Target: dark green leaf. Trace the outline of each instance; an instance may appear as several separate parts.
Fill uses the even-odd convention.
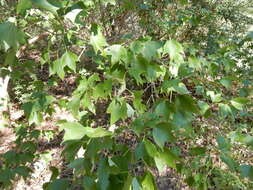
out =
[[[19,30],[14,23],[10,22],[6,22],[1,24],[0,25],[0,44],[6,51],[10,48],[18,49],[19,45],[25,43],[25,37],[24,33]]]

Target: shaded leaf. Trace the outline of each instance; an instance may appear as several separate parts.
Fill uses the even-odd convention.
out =
[[[25,34],[18,29],[14,23],[7,21],[9,22],[7,22],[0,24],[0,44],[6,51],[10,48],[18,49],[19,45],[25,43]]]

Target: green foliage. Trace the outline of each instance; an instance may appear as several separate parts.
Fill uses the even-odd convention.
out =
[[[4,3],[8,8],[8,13],[1,14],[0,35],[1,59],[0,77],[10,76],[11,83],[10,100],[24,111],[25,118],[14,122],[14,126],[22,125],[17,132],[16,148],[0,155],[0,188],[9,188],[18,177],[29,178],[32,171],[26,164],[33,162],[38,155],[37,143],[40,136],[47,132],[40,128],[43,121],[48,121],[60,108],[69,114],[64,120],[56,121],[55,125],[63,134],[64,150],[61,155],[68,163],[68,168],[73,169],[73,177],[68,179],[61,178],[59,169],[51,167],[52,175],[50,180],[42,186],[45,190],[82,188],[107,190],[111,189],[136,190],[146,189],[153,190],[158,189],[154,169],[162,174],[167,167],[171,168],[191,187],[198,190],[217,189],[240,189],[247,190],[253,188],[253,161],[245,157],[241,151],[252,151],[253,142],[252,119],[252,32],[248,32],[246,26],[252,23],[252,18],[241,11],[250,1],[241,4],[233,0],[227,0],[219,3],[207,0],[203,1],[144,1],[90,0],[84,1],[20,0],[12,4]],[[60,95],[54,91],[64,89]],[[26,41],[27,36],[36,38]],[[141,171],[136,170],[141,166]],[[37,73],[42,70],[43,74]]]

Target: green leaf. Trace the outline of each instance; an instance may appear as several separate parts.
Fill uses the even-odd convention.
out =
[[[48,0],[31,0],[31,2],[40,8],[47,10],[55,14],[57,14],[58,7],[54,6],[47,1]]]
[[[25,34],[18,29],[14,23],[7,21],[9,22],[7,22],[0,24],[0,44],[5,50],[6,51],[10,48],[18,49],[19,45],[25,43]]]
[[[165,123],[164,124],[160,124],[155,127],[152,132],[152,134],[157,145],[162,149],[163,149],[165,142],[174,142],[175,140],[175,139],[172,134],[171,131],[171,129],[169,125]]]
[[[227,88],[230,88],[232,85],[232,80],[230,78],[224,77],[226,78],[222,78],[220,81],[221,84]]]
[[[161,116],[165,119],[169,119],[169,117],[172,111],[171,109],[172,109],[167,101],[164,100],[162,101],[157,105],[155,109],[155,113],[159,116]]]
[[[138,181],[136,177],[134,177],[132,181],[132,190],[142,190],[141,186]]]
[[[166,162],[159,156],[161,155],[159,155],[155,157],[154,160],[157,168],[159,172],[159,174],[161,174],[165,171],[166,167]]]
[[[78,118],[79,114],[80,103],[80,99],[79,96],[73,96],[71,100],[68,104],[68,108],[71,110],[72,115],[76,118]]]
[[[226,117],[233,114],[230,106],[226,104],[220,103],[219,104],[219,113],[220,113],[222,117]]]
[[[84,176],[83,179],[83,185],[84,189],[88,189],[86,190],[92,189],[90,190],[95,189],[97,188],[95,186],[96,184],[93,178],[89,176]]]
[[[131,190],[131,186],[133,178],[133,177],[129,174],[124,184],[123,190]]]
[[[83,108],[88,108],[89,110],[90,111],[94,114],[96,114],[96,111],[94,103],[92,102],[92,98],[91,94],[87,92],[84,96],[83,95],[82,102]]]
[[[148,140],[144,140],[145,148],[147,152],[149,155],[150,156],[153,158],[157,155],[157,149],[155,145]]]
[[[69,188],[69,181],[65,179],[57,179],[51,183],[48,188],[50,190],[60,190],[58,189],[64,190],[68,190]]]
[[[183,59],[182,56],[183,52],[184,54],[183,48],[181,44],[175,40],[170,40],[166,42],[163,48],[163,53],[165,54],[169,53],[171,61],[172,60],[177,60],[179,61]]]
[[[64,79],[65,75],[64,67],[65,68],[67,66],[72,70],[75,72],[76,72],[76,62],[78,59],[77,55],[69,51],[66,51],[62,56],[61,58],[54,61],[50,66],[50,75],[57,74],[62,79]]]
[[[226,152],[230,151],[231,147],[231,145],[227,139],[222,136],[217,136],[217,138],[216,138],[219,148],[222,152]]]
[[[146,105],[144,104],[142,104],[142,99],[143,91],[134,91],[134,97],[133,104],[135,109],[140,113],[144,113],[146,109]]]
[[[29,174],[32,170],[29,168],[25,166],[18,166],[18,167],[14,169],[14,172],[23,177],[26,178],[30,175]]]
[[[75,72],[76,72],[76,63],[78,59],[78,56],[75,54],[69,51],[67,51],[62,55],[61,60],[61,64],[65,66],[66,65],[72,70]]]
[[[170,167],[172,168],[176,168],[176,161],[180,160],[180,158],[173,153],[173,152],[168,149],[163,150],[165,151],[159,152],[159,155],[158,155],[160,158],[161,159]]]
[[[209,109],[210,108],[209,104],[205,103],[207,102],[202,101],[198,101],[198,106],[200,107],[200,111],[201,115],[205,115],[205,114]]]
[[[199,110],[194,99],[191,96],[187,95],[181,95],[177,96],[177,103],[179,107],[178,109],[179,109],[185,112],[186,111],[194,113],[198,113]]]
[[[105,98],[111,95],[112,89],[112,80],[108,80],[104,81],[104,82],[97,85],[96,86],[94,90],[93,91],[93,96],[95,100],[96,100],[101,97],[101,98]]]
[[[158,52],[157,52],[160,47],[161,49],[161,44],[155,41],[148,41],[144,43],[144,48],[142,49],[142,53],[144,57],[145,58],[150,61],[153,58],[157,58],[158,56]]]
[[[110,104],[107,110],[108,111],[106,112],[111,114],[110,121],[110,125],[114,124],[116,122],[120,119],[125,119],[127,116],[127,108],[126,103],[125,101],[119,102],[115,100],[113,100]]]
[[[80,124],[75,122],[66,122],[59,124],[60,128],[60,130],[65,130],[64,139],[64,141],[74,140],[78,140],[82,138],[87,134],[87,130]]]
[[[200,71],[202,66],[201,67],[201,63],[200,59],[199,59],[195,57],[191,57],[188,59],[189,65],[189,66],[193,68],[198,71]]]
[[[99,138],[107,136],[111,136],[113,133],[109,131],[107,131],[107,130],[100,127],[94,128],[88,127],[84,127],[85,131],[85,135],[86,135],[91,138]]]
[[[3,169],[5,170],[0,170],[0,182],[7,183],[5,182],[9,182],[9,181],[14,179],[15,175],[14,171],[10,169]]]
[[[168,93],[172,91],[176,92],[180,94],[189,94],[189,92],[185,85],[183,85],[185,84],[179,81],[181,80],[175,79],[174,80],[164,81],[162,85],[163,92],[164,91]]]
[[[102,53],[103,52],[103,48],[107,46],[108,46],[108,45],[105,38],[104,37],[101,31],[102,30],[98,30],[97,34],[95,34],[93,33],[90,38],[90,43],[93,47],[95,51],[95,53],[97,53],[99,49]]]
[[[238,164],[228,155],[224,154],[223,153],[220,157],[223,162],[227,164],[227,165],[232,171],[236,171],[238,166]]]
[[[250,165],[240,165],[239,170],[241,174],[241,177],[244,178],[248,178],[253,181],[253,167]]]
[[[151,173],[147,172],[147,173],[143,181],[142,182],[142,186],[143,190],[154,190],[156,189],[155,186],[153,177]]]
[[[98,182],[101,190],[107,190],[107,189],[109,185],[109,177],[108,164],[106,160],[107,159],[101,159],[98,166]]]
[[[75,9],[73,9],[67,13],[64,17],[64,18],[69,20],[73,23],[76,23],[76,19],[79,13],[81,13],[83,9],[77,8]]]
[[[211,97],[211,99],[213,103],[217,103],[223,100],[222,95],[221,93],[215,94],[215,92],[213,91],[207,91],[207,93],[206,94]]]
[[[194,148],[190,148],[190,154],[193,156],[205,155],[206,151],[206,148],[204,147],[192,147]]]
[[[65,72],[64,69],[65,65],[63,65],[60,59],[55,60],[51,65],[50,63],[50,75],[56,74],[63,80],[65,76]]]
[[[114,45],[107,47],[105,51],[106,51],[107,55],[111,55],[111,59],[113,65],[114,64],[121,61],[121,60],[125,61],[127,56],[127,52],[125,48],[121,45]]]
[[[24,110],[25,114],[28,118],[28,122],[30,126],[31,125],[34,123],[38,125],[42,122],[43,118],[40,107],[38,103],[39,102],[34,101],[32,102],[28,102],[22,105],[22,109]]]
[[[49,168],[52,173],[50,179],[50,181],[54,180],[59,176],[59,172],[58,168],[54,167],[55,166],[50,166]]]
[[[32,2],[29,0],[19,0],[17,6],[16,10],[18,14],[24,15],[28,9],[32,8]]]
[[[239,110],[243,110],[244,106],[248,103],[249,103],[250,100],[246,98],[242,97],[237,97],[239,98],[235,98],[230,101],[233,106],[237,109]]]
[[[78,140],[82,138],[86,135],[91,138],[99,138],[112,135],[112,132],[106,130],[100,127],[96,128],[87,127],[83,127],[81,124],[74,122],[66,122],[62,123],[59,123],[60,127],[61,130],[65,129],[64,140],[64,141],[73,140]]]

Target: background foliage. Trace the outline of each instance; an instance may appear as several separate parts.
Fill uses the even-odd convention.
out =
[[[253,138],[252,121],[253,31],[248,30],[253,24],[252,14],[253,4],[250,0],[237,1],[233,0],[190,0],[89,0],[81,1],[30,0],[8,1],[2,0],[0,11],[0,50],[1,78],[10,77],[8,92],[10,97],[9,110],[14,105],[24,111],[24,117],[8,124],[16,133],[15,148],[2,153],[0,159],[0,187],[4,189],[12,189],[14,182],[21,177],[28,179],[32,171],[28,165],[40,157],[38,150],[38,139],[46,136],[41,124],[54,116],[59,109],[69,111],[70,115],[63,120],[53,121],[57,128],[52,135],[57,135],[60,131],[64,131],[62,142],[64,146],[62,156],[70,168],[74,170],[72,177],[66,178],[60,176],[60,168],[49,166],[52,173],[50,181],[43,185],[43,189],[120,189],[129,190],[146,189],[150,190],[157,189],[157,173],[162,173],[169,167],[192,189],[239,189],[249,190],[253,188],[253,167],[252,156]]]

